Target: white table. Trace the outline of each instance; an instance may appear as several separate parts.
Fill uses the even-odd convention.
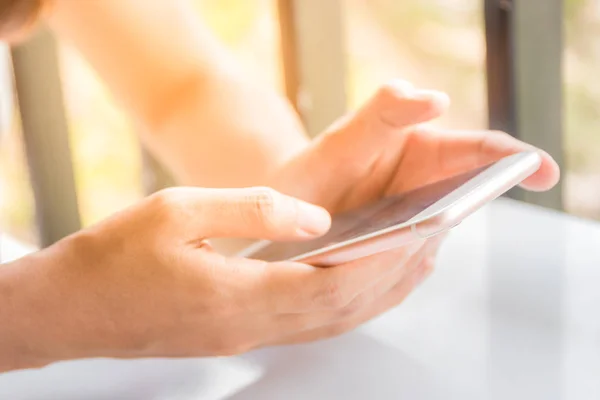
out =
[[[440,264],[434,275],[401,306],[353,333],[317,344],[259,351],[242,357],[215,359],[115,361],[109,360],[90,360],[57,364],[41,370],[0,374],[0,399],[13,400],[53,399],[67,400],[82,399],[178,399],[419,399],[600,399],[600,225],[501,199],[470,218],[455,230],[442,251]]]

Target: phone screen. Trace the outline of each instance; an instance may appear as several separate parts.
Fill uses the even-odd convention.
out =
[[[385,229],[404,224],[423,211],[488,168],[489,165],[448,179],[441,181],[401,194],[384,198],[375,202],[348,212],[335,215],[332,219],[331,229],[323,237],[303,242],[272,242],[252,253],[249,257],[267,261],[279,261],[289,259],[327,247],[358,238]]]

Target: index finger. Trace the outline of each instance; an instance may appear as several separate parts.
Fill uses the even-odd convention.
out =
[[[409,180],[424,184],[432,182],[423,182],[424,178],[442,179],[469,171],[486,165],[513,154],[525,151],[535,151],[539,153],[542,159],[541,168],[521,183],[522,188],[533,191],[547,191],[556,185],[560,178],[560,169],[555,160],[546,152],[519,140],[503,132],[495,131],[479,131],[443,130],[431,127],[420,126],[409,132],[412,145],[410,152],[404,159],[402,168],[418,172],[411,176]],[[419,172],[427,173],[427,177],[421,176]],[[411,185],[406,179],[403,186]]]

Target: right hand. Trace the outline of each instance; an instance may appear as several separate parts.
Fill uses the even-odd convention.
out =
[[[214,237],[240,237],[276,240],[297,240],[310,238],[325,233],[331,224],[329,214],[323,209],[268,189],[218,189],[176,188],[162,191],[97,225],[82,231],[49,248],[24,259],[27,268],[14,268],[12,272],[21,274],[26,290],[15,291],[15,296],[28,304],[24,325],[11,327],[17,332],[25,332],[21,338],[36,366],[67,359],[95,357],[135,358],[233,355],[270,344],[311,340],[340,333],[398,303],[418,282],[418,278],[431,263],[428,246],[422,240],[398,250],[332,268],[319,268],[292,262],[267,263],[262,261],[224,256],[213,251],[206,239]]]

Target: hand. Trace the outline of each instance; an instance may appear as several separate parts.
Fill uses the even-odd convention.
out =
[[[416,89],[407,82],[393,81],[382,87],[363,107],[339,120],[313,142],[310,147],[300,153],[272,176],[270,185],[281,191],[325,207],[333,213],[356,207],[384,196],[407,191],[487,164],[514,153],[535,148],[502,132],[490,131],[463,131],[439,129],[423,124],[441,115],[447,108],[450,100],[441,92]],[[521,184],[527,190],[542,191],[552,188],[559,181],[560,171],[553,159],[546,152],[536,149],[542,156],[542,164],[540,169]]]
[[[323,233],[329,228],[330,218],[325,210],[267,189],[212,190],[192,188],[177,188],[160,192],[103,222],[68,238],[50,248],[0,268],[0,294],[9,293],[9,308],[0,308],[0,320],[7,322],[0,332],[0,360],[14,360],[12,368],[44,365],[59,360],[94,357],[172,357],[228,355],[283,341],[288,337],[358,315],[363,305],[386,290],[383,278],[399,273],[394,263],[407,264],[425,243],[419,242],[388,255],[395,263],[362,261],[326,269],[290,262],[273,263],[226,257],[211,250],[206,238],[228,236],[252,237],[276,240],[303,240]],[[404,294],[399,291],[391,301]]]
[[[422,124],[440,115],[449,105],[447,96],[439,92],[417,89],[405,82],[394,81],[382,87],[371,100],[355,113],[347,116],[336,123],[271,178],[272,186],[281,191],[325,207],[332,213],[354,208],[382,197],[407,191],[487,164],[508,155],[533,148],[504,133],[487,131],[456,131],[435,129]],[[389,263],[396,265],[396,273],[382,281],[379,295],[361,305],[362,310],[352,317],[328,326],[288,338],[285,342],[301,342],[330,336],[361,324],[400,303],[433,268],[436,253],[442,241],[438,238],[426,246],[406,264],[394,259],[394,251],[369,257],[370,264]],[[523,187],[532,190],[548,190],[557,183],[560,173],[557,165],[549,155],[540,150],[543,161],[540,169],[523,183]]]

